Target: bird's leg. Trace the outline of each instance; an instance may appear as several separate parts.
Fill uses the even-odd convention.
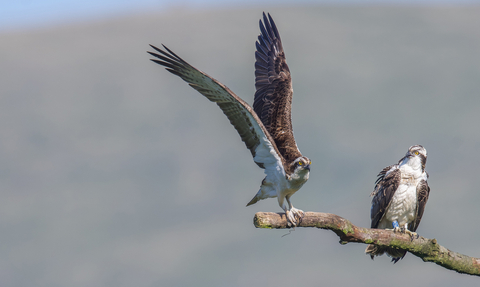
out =
[[[419,237],[417,233],[412,231],[408,230],[408,223],[401,227],[399,226],[398,221],[393,221],[392,223],[393,229],[387,229],[385,230],[390,230],[396,233],[396,232],[400,232],[404,234],[406,234],[405,233],[409,235],[412,241],[413,241],[414,238],[418,238]]]
[[[290,203],[288,208],[284,203],[284,200],[285,198],[281,196],[278,196],[277,198],[280,206],[285,212],[287,220],[287,223],[288,227],[294,227],[296,226],[296,222],[294,214],[291,212],[290,211]]]
[[[290,200],[290,195],[288,195],[285,197],[287,202],[289,206],[290,213],[293,213],[293,215],[295,218],[296,222],[300,223],[304,216],[305,216],[305,212],[302,210],[294,208]]]
[[[394,233],[402,231],[403,230],[399,227],[398,220],[397,222],[396,220],[392,222],[392,225],[393,229],[385,229],[388,230],[393,231]]]

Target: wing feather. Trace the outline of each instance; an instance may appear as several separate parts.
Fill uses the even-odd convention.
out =
[[[260,19],[260,34],[256,43],[255,84],[256,90],[253,106],[254,110],[261,120],[267,130],[273,138],[280,153],[285,159],[289,163],[302,156],[295,142],[291,120],[291,106],[293,93],[290,72],[287,64],[280,37],[276,26],[269,13],[267,17],[263,12],[263,23]]]
[[[385,168],[380,172],[376,181],[376,185],[374,190],[372,193],[373,197],[372,201],[371,214],[371,228],[377,228],[385,213],[389,206],[394,194],[397,189],[400,182],[401,176],[400,171],[396,165],[394,165]]]
[[[417,188],[417,208],[415,220],[409,225],[409,230],[414,231],[414,233],[417,229],[422,218],[429,195],[430,189],[426,180],[425,179],[421,180]]]
[[[188,83],[191,87],[195,89],[211,101],[216,103],[228,118],[239,134],[242,140],[251,152],[257,165],[263,168],[267,165],[280,165],[284,171],[285,160],[281,155],[273,139],[266,129],[257,115],[249,105],[231,91],[230,89],[211,77],[195,68],[164,46],[165,51],[154,46],[149,45],[159,53],[147,52],[158,59],[151,59],[152,61],[165,67],[171,73],[178,76]],[[256,154],[261,151],[261,156]]]

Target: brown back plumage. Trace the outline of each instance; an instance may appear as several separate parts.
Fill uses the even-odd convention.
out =
[[[274,140],[279,151],[288,164],[292,162],[297,158],[302,156],[295,142],[291,120],[291,108],[293,92],[290,73],[286,60],[281,41],[277,28],[269,13],[267,17],[263,12],[263,24],[260,19],[260,28],[261,32],[256,43],[255,82],[256,90],[253,107],[255,112],[261,120],[263,124]]]

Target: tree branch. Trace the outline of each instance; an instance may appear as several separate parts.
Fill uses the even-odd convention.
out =
[[[297,227],[313,227],[331,230],[339,236],[341,244],[346,244],[352,242],[394,247],[408,251],[426,262],[433,262],[448,269],[453,270],[460,273],[480,276],[480,259],[453,252],[438,244],[436,239],[429,239],[421,237],[412,240],[408,234],[396,233],[387,230],[379,229],[362,228],[354,225],[348,220],[334,214],[315,212],[306,212],[303,219]],[[254,224],[257,228],[280,229],[288,228],[287,221],[284,213],[257,212],[254,218]]]

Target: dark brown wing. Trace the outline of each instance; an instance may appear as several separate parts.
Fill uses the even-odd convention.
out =
[[[389,171],[397,165],[384,168],[379,174],[376,183],[375,189],[372,195],[374,196],[372,200],[371,213],[371,228],[377,228],[379,223],[383,217],[386,211],[389,206],[394,194],[398,187],[401,179],[401,174],[399,169],[397,168],[391,171]]]
[[[261,32],[256,43],[255,82],[256,90],[253,107],[255,111],[274,140],[278,149],[287,162],[289,163],[302,156],[297,146],[294,138],[291,120],[291,111],[292,97],[293,93],[290,72],[287,64],[280,37],[276,26],[269,13],[267,17],[263,12],[263,24],[260,19],[260,28]]]
[[[428,181],[422,180],[417,187],[417,210],[415,220],[411,223],[408,225],[409,230],[415,232],[417,229],[422,218],[429,195],[430,189],[427,182]]]
[[[211,101],[217,103],[227,117],[238,132],[241,138],[251,152],[257,165],[263,168],[267,168],[271,165],[280,165],[285,166],[285,161],[279,152],[273,140],[251,107],[228,88],[213,78],[195,68],[182,59],[166,47],[166,52],[154,46],[149,45],[159,53],[147,52],[160,60],[152,59],[152,61],[165,67],[170,72],[178,76]]]
[[[391,169],[395,167],[395,168],[399,166],[396,165],[392,165],[387,167],[381,170],[377,176],[377,180],[375,182],[376,187],[375,188],[371,195],[373,196],[376,193],[377,189],[377,185],[380,181],[384,180],[386,173],[391,170]]]

